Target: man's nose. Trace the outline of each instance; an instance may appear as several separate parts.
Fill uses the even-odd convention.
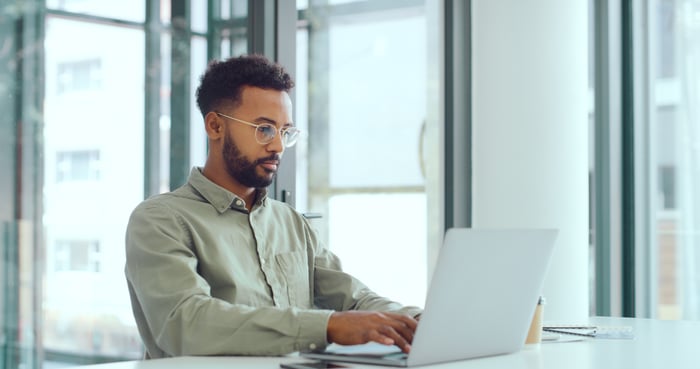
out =
[[[282,133],[278,130],[277,133],[273,139],[268,145],[267,147],[268,151],[275,152],[279,152],[280,154],[284,152],[285,148],[283,141]]]

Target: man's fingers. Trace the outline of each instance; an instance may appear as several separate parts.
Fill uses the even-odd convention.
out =
[[[401,321],[408,327],[412,330],[413,330],[414,332],[417,327],[417,320],[407,315],[397,314],[395,314],[395,318]]]
[[[380,332],[375,330],[370,333],[367,340],[387,345],[392,345],[396,342],[390,337]]]
[[[410,342],[405,339],[404,337],[391,327],[387,327],[387,331],[382,333],[389,337],[393,340],[395,345],[399,347],[404,352],[408,353],[410,350]]]
[[[394,330],[405,339],[408,343],[412,342],[416,326],[415,322],[412,318],[405,316],[397,315],[392,318],[396,318],[389,321],[389,323]]]
[[[408,343],[411,343],[413,339],[413,331],[405,325],[401,323],[395,323],[391,325],[392,331],[399,336]]]
[[[416,320],[409,316],[395,313],[381,312],[367,312],[353,311],[351,312],[336,312],[332,314],[327,327],[327,336],[329,341],[341,344],[357,344],[372,341],[382,344],[391,345],[396,345],[401,348],[403,352],[409,352],[417,323]]]
[[[385,325],[373,331],[367,336],[368,340],[383,344],[392,345],[392,344],[397,346],[404,352],[408,353],[410,350],[410,342],[398,332],[390,325]]]

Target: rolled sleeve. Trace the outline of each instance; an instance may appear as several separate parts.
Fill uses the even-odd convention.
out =
[[[329,319],[333,312],[332,310],[313,310],[302,313],[299,320],[299,334],[295,351],[310,351],[323,349],[328,345],[327,338],[327,327]]]

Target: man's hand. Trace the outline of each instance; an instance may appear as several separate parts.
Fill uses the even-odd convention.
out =
[[[401,348],[406,353],[410,351],[410,347],[417,324],[415,319],[407,315],[386,312],[364,311],[346,311],[342,312],[336,312],[332,314],[329,320],[327,330],[327,337],[330,342],[346,345],[355,344],[362,344],[372,341],[388,345],[394,344]]]

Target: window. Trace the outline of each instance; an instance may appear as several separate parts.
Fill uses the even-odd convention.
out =
[[[71,92],[94,90],[99,89],[101,82],[101,61],[98,59],[59,63],[57,67],[57,93],[60,94]]]
[[[67,151],[57,153],[56,168],[56,182],[86,181],[91,180],[99,180],[100,175],[99,162],[99,150],[86,150],[84,151]]]
[[[84,272],[100,272],[100,247],[98,241],[66,240],[61,240],[56,242],[55,246],[54,265],[55,272],[75,271]]]
[[[646,131],[649,144],[649,154],[646,163],[648,173],[652,173],[645,195],[650,208],[648,222],[651,226],[649,248],[651,276],[648,287],[650,314],[653,318],[670,319],[700,319],[700,313],[700,226],[700,159],[700,35],[700,0],[649,0],[648,4],[649,26],[645,35],[649,45],[649,58],[646,73],[649,89],[645,92],[650,103],[647,108],[648,126],[644,127],[641,120],[636,124]]]
[[[141,357],[141,344],[132,315],[124,274],[124,233],[130,212],[144,197],[145,65],[144,31],[112,24],[48,15],[46,19],[45,56],[46,78],[42,137],[44,180],[42,195],[43,208],[42,221],[46,268],[44,272],[41,313],[45,362],[79,362],[91,357],[119,359]],[[77,6],[89,2],[69,2]],[[157,118],[152,124],[159,130]]]
[[[70,12],[88,14],[97,16],[115,18],[129,21],[142,22],[145,20],[145,9],[144,0],[122,0],[118,2],[106,2],[102,0],[47,0],[46,4],[48,8]]]
[[[323,215],[313,221],[330,249],[342,259],[344,269],[378,293],[405,304],[423,306],[427,284],[427,243],[438,242],[442,231],[429,232],[428,201],[432,180],[425,177],[425,165],[435,166],[439,156],[426,145],[426,131],[436,130],[437,122],[428,121],[428,25],[426,6],[419,2],[380,4],[347,2],[336,5],[310,6],[303,11],[311,22],[302,18],[297,38],[297,120],[308,135],[297,146],[297,209]],[[400,256],[401,262],[387,264],[387,260],[395,260]],[[391,276],[400,276],[400,281]]]
[[[675,198],[676,194],[675,167],[673,166],[660,165],[658,174],[659,178],[659,191],[660,201],[659,207],[663,210],[672,210],[676,209],[676,202]]]

